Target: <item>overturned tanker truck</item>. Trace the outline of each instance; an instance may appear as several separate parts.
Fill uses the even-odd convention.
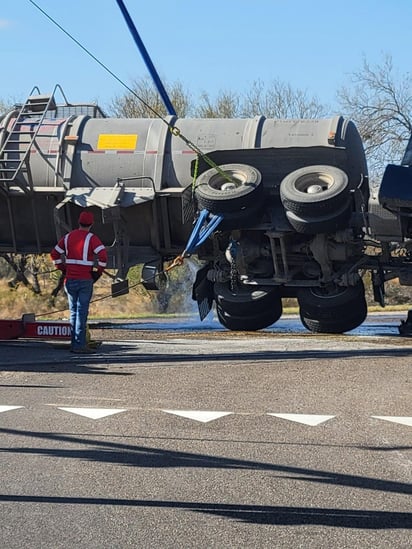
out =
[[[201,262],[192,291],[203,319],[214,303],[219,322],[230,330],[259,330],[274,324],[282,315],[282,297],[297,297],[303,326],[314,332],[343,333],[363,323],[367,313],[363,275],[370,272],[376,301],[384,304],[385,282],[398,277],[400,285],[412,285],[412,178],[411,173],[412,147],[410,142],[401,165],[389,165],[379,185],[371,187],[362,142],[354,123],[339,116],[327,119],[282,120],[259,117],[248,119],[179,119],[171,115],[164,119],[107,119],[97,105],[56,103],[57,86],[51,94],[44,95],[35,87],[25,102],[0,117],[0,253],[48,254],[58,237],[76,226],[80,208],[88,207],[95,215],[94,231],[101,237],[109,252],[109,268],[116,270],[116,280],[125,280],[130,266],[142,264],[147,287],[153,289],[165,263],[183,252],[197,256]],[[200,214],[203,238],[196,241],[196,246],[185,247]]]

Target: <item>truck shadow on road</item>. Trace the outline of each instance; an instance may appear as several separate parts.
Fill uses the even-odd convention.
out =
[[[182,363],[223,362],[247,362],[270,361],[304,361],[319,360],[352,359],[410,357],[412,353],[412,348],[379,348],[361,349],[327,350],[318,349],[310,350],[279,350],[215,352],[207,353],[189,351],[187,352],[165,352],[155,353],[141,352],[138,344],[129,345],[125,344],[112,345],[108,343],[97,354],[84,356],[78,355],[72,355],[68,352],[57,351],[52,348],[47,352],[37,353],[32,349],[28,351],[22,347],[9,350],[0,359],[0,371],[15,371],[61,373],[74,373],[124,376],[133,375],[129,372],[118,372],[111,370],[109,366],[122,365],[134,365],[138,366],[165,363],[177,364]],[[168,349],[173,349],[173,342],[168,342]],[[5,350],[0,347],[0,352]]]
[[[234,504],[169,501],[82,497],[35,496],[15,495],[0,495],[0,502],[48,504],[93,505],[123,506],[127,507],[168,509],[190,511],[197,513],[205,513],[248,523],[267,525],[317,525],[358,529],[378,530],[389,529],[410,529],[412,525],[412,513],[377,511],[358,509],[315,508]]]
[[[220,469],[249,470],[260,472],[268,472],[281,480],[293,480],[327,485],[361,489],[406,495],[412,494],[412,485],[408,483],[301,467],[188,452],[167,450],[161,448],[128,444],[73,435],[2,428],[0,433],[9,436],[15,435],[48,441],[59,445],[48,448],[23,446],[4,447],[0,449],[2,453],[31,455],[114,464],[131,467],[152,468],[198,468],[207,470]],[[60,497],[13,495],[0,495],[0,501],[36,503],[61,503],[91,505],[112,505],[136,507],[167,507],[217,515],[252,523],[293,525],[306,524],[313,524],[353,528],[379,529],[388,528],[412,528],[412,513],[363,510],[270,506],[190,502],[83,497]],[[66,446],[73,443],[73,449]]]

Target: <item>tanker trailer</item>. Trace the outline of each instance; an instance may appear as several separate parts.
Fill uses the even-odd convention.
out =
[[[95,215],[95,229],[109,251],[109,268],[117,270],[117,279],[125,278],[130,267],[139,263],[160,272],[163,262],[174,258],[184,250],[200,211],[222,219],[207,240],[194,251],[203,264],[195,280],[193,295],[198,302],[215,302],[218,320],[230,330],[257,330],[273,324],[282,315],[282,297],[297,297],[303,324],[311,331],[341,333],[356,327],[365,319],[367,311],[362,275],[367,269],[372,272],[378,296],[386,280],[410,268],[392,250],[392,242],[402,243],[410,236],[401,215],[384,209],[376,195],[370,194],[365,156],[359,133],[353,123],[339,116],[327,119],[289,120],[267,119],[263,116],[247,119],[180,119],[176,117],[141,119],[106,118],[96,105],[55,104],[56,87],[52,94],[42,95],[36,87],[24,104],[3,115],[0,122],[0,253],[48,253],[58,237],[76,226],[80,207],[89,207]]]

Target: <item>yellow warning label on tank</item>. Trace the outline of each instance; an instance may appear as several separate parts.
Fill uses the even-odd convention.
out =
[[[138,136],[137,134],[99,134],[98,140],[97,149],[102,150],[134,150],[136,147]]]

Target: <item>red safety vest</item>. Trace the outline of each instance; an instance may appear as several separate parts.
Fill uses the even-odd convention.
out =
[[[51,252],[51,257],[55,266],[59,269],[66,272],[66,278],[71,279],[92,279],[91,272],[94,265],[101,274],[107,264],[107,253],[105,247],[97,236],[91,232],[79,229],[75,229],[61,238]]]

